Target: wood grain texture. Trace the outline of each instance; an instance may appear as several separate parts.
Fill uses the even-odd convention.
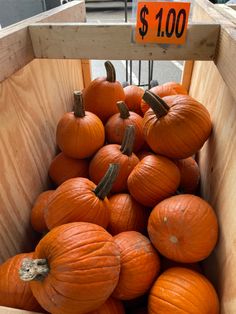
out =
[[[41,313],[29,311],[26,311],[12,308],[4,307],[0,306],[0,314],[41,314]]]
[[[82,59],[81,62],[82,66],[82,70],[83,76],[84,87],[87,87],[91,81],[92,79],[91,67],[91,63],[90,60],[86,59]]]
[[[181,80],[181,84],[185,87],[188,92],[189,92],[189,90],[191,83],[192,72],[194,63],[194,61],[190,60],[189,61],[185,61],[184,64]]]
[[[178,46],[174,45],[147,44],[145,45],[136,43],[132,41],[133,27],[132,23],[106,24],[71,23],[61,24],[50,23],[52,24],[36,24],[29,27],[34,49],[35,56],[39,58],[76,58],[81,59],[85,58],[92,59],[104,59],[123,60],[123,59],[142,60],[212,60],[214,56],[219,32],[219,25],[215,24],[193,24],[188,26],[187,39],[186,44]]]
[[[0,84],[0,174],[1,178],[0,183],[0,262],[18,252],[31,250],[34,237],[30,225],[30,211],[33,203],[39,193],[47,187],[47,171],[52,158],[55,154],[55,129],[60,116],[73,107],[73,90],[83,89],[83,80],[81,64],[80,60],[35,60]]]
[[[64,5],[56,8],[22,21],[11,26],[5,28],[1,30],[0,35],[0,82],[2,81],[33,60],[34,56],[31,40],[28,30],[28,25],[39,22],[84,22],[86,18],[84,1],[74,1]]]

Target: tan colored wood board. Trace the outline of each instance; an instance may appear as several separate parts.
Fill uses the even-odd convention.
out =
[[[41,313],[29,311],[22,310],[11,308],[5,307],[1,307],[0,305],[0,314],[41,314]]]

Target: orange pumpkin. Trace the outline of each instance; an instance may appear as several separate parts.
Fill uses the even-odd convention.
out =
[[[23,253],[14,256],[10,258],[2,264],[0,266],[0,306],[4,306],[9,307],[31,311],[39,311],[39,312],[43,311],[41,307],[33,295],[28,282],[24,282],[20,280],[18,272],[23,258],[32,258],[33,253]]]
[[[68,157],[63,153],[61,152],[53,159],[49,168],[49,175],[53,182],[58,186],[67,180],[76,177],[83,177],[88,178],[88,174],[89,162],[87,159],[76,159]]]
[[[81,221],[95,223],[106,228],[109,222],[110,214],[110,205],[109,201],[106,197],[109,193],[113,183],[118,173],[119,165],[114,164],[109,166],[108,170],[103,178],[97,186],[93,182],[86,178],[73,178],[68,180],[58,187],[55,191],[48,204],[45,214],[45,220],[49,230],[57,226],[71,222]]]
[[[109,198],[110,204],[110,220],[108,230],[112,235],[115,235],[125,231],[137,231],[145,234],[149,213],[149,211],[142,205],[137,202],[133,197],[128,194],[122,193],[124,194],[118,194],[114,195]]]
[[[56,135],[56,141],[59,147],[63,153],[69,157],[74,158],[81,159],[91,157],[99,148],[103,146],[105,138],[105,132],[104,127],[101,121],[97,116],[90,112],[84,110],[83,103],[82,92],[74,92],[75,104],[75,108],[74,112],[65,113],[60,120],[57,126]]]
[[[142,116],[143,114],[140,104],[141,104],[143,93],[144,95],[144,91],[142,88],[135,85],[129,85],[124,88],[125,98],[125,102],[130,111],[136,112],[138,114]]]
[[[172,161],[165,157],[161,156],[150,155],[143,158],[132,171],[128,178],[128,188],[131,195],[140,203],[146,206],[152,207],[165,198],[173,195],[176,191],[180,181],[180,173],[178,168]]]
[[[113,185],[111,191],[117,193],[122,192],[127,190],[127,179],[133,168],[138,164],[139,160],[135,154],[132,151],[134,139],[134,126],[131,125],[126,127],[124,138],[121,146],[117,144],[113,144],[107,145],[101,148],[96,154],[91,161],[89,168],[89,173],[90,177],[93,182],[98,183],[101,179],[106,171],[110,163],[119,163],[120,167],[119,175]]]
[[[118,282],[120,269],[120,255],[119,250],[112,237],[108,232],[98,225],[82,222],[75,222],[56,227],[47,233],[40,241],[36,247],[33,260],[31,259],[24,260],[20,269],[20,276],[22,280],[30,281],[30,286],[35,297],[38,301],[49,313],[62,314],[83,314],[97,309],[107,300],[112,293]]]
[[[181,94],[183,95],[187,95],[188,93],[186,89],[180,84],[175,82],[168,82],[166,83],[161,85],[155,86],[150,89],[151,92],[158,96],[162,98],[168,96]],[[144,114],[149,108],[150,110],[150,107],[142,98],[140,106],[143,113]]]
[[[107,77],[99,77],[94,80],[84,89],[83,94],[85,109],[95,114],[105,123],[109,117],[118,112],[118,109],[116,104],[118,100],[119,101],[125,100],[125,96],[124,91],[122,86],[116,79],[116,75],[114,67],[110,61],[106,61],[105,66],[107,74]]]
[[[207,257],[215,247],[218,235],[218,222],[213,208],[205,201],[198,196],[187,194],[183,194],[170,197],[159,203],[151,212],[148,223],[148,233],[151,241],[158,251],[164,256],[174,261],[185,263],[192,263],[200,261]]]
[[[100,308],[95,311],[88,313],[89,314],[125,314],[125,310],[123,305],[121,301],[118,300],[111,297],[100,307]]]
[[[203,145],[210,135],[212,126],[209,113],[205,107],[191,97],[187,95],[168,96],[162,99],[148,91],[144,94],[143,98],[149,103],[153,110],[148,110],[145,114],[143,121],[143,130],[146,141],[153,151],[159,154],[172,158],[181,159],[189,157],[195,154]]]
[[[166,271],[158,277],[150,292],[148,303],[148,314],[175,314],[179,313],[204,314],[219,314],[219,301],[215,290],[211,283],[202,275],[192,270],[178,267],[180,268],[172,268]]]
[[[129,110],[126,105],[123,101],[118,101],[117,104],[120,113],[114,114],[114,115],[110,117],[105,126],[105,132],[108,143],[117,144],[121,144],[124,136],[125,130],[128,125],[134,125],[135,129],[135,137],[133,149],[134,152],[138,151],[143,145],[144,143],[143,131],[143,127],[142,123],[143,119],[139,115],[134,112],[129,111]]]
[[[118,283],[113,293],[113,297],[123,300],[128,300],[136,298],[144,294],[149,290],[156,278],[159,272],[160,268],[160,260],[158,254],[153,247],[150,242],[148,238],[138,232],[134,231],[126,231],[128,232],[123,232],[115,236],[114,239],[119,248],[121,256],[121,271]]]
[[[31,214],[31,224],[34,230],[35,230],[38,232],[43,233],[47,231],[48,229],[45,220],[44,216],[49,200],[54,193],[54,190],[49,190],[41,193],[37,198],[32,209]]]

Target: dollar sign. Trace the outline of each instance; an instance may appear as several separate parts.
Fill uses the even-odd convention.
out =
[[[148,23],[146,19],[145,18],[146,14],[149,14],[149,12],[145,4],[144,7],[141,9],[140,14],[140,19],[143,25],[142,24],[142,28],[139,28],[139,32],[142,37],[142,40],[147,33],[148,29]]]

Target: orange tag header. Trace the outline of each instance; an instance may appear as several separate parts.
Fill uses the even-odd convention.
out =
[[[177,44],[184,44],[186,40],[187,27],[190,7],[190,3],[176,2],[139,2],[138,4],[137,15],[136,32],[135,36],[138,43],[154,43]]]

